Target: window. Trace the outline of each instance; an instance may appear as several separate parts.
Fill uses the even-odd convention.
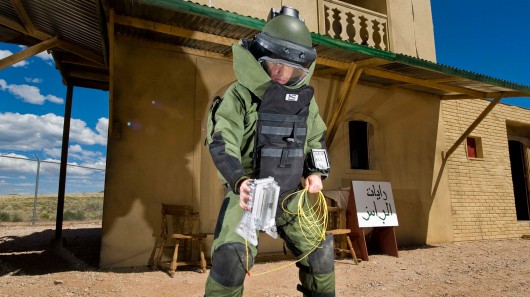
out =
[[[467,157],[470,158],[483,158],[482,147],[482,142],[480,137],[467,137],[466,142],[466,147]]]
[[[363,121],[349,121],[349,133],[350,155],[350,169],[361,169],[366,170],[370,169],[369,165],[369,127],[372,126],[368,123]]]

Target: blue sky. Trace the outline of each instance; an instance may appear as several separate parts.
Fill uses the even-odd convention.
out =
[[[0,71],[0,154],[16,158],[0,158],[0,194],[29,194],[35,192],[35,175],[37,171],[37,162],[29,162],[18,158],[40,159],[49,162],[42,162],[39,169],[39,193],[56,193],[58,188],[59,166],[53,162],[60,162],[62,131],[66,94],[66,88],[62,83],[61,77],[50,54],[44,52]],[[108,119],[108,92],[75,87],[73,94],[72,115],[68,163],[91,168],[105,168]],[[68,167],[67,192],[98,192],[103,190],[104,171],[75,167]],[[0,59],[24,49],[19,46],[0,42]]]
[[[36,56],[32,57],[0,71],[0,153],[35,158],[34,153],[44,160],[60,160],[60,155],[63,119],[66,95],[66,88],[62,83],[60,73],[55,68],[54,62],[50,54],[44,52]],[[108,124],[108,92],[75,87],[73,96],[70,147],[72,153],[69,158],[69,163],[91,167],[104,168],[106,151],[106,131]],[[0,43],[0,57],[4,57],[24,49],[17,45]]]
[[[530,0],[506,0],[501,2],[492,0],[431,0],[438,63],[455,67],[530,86]],[[50,55],[46,53],[42,53],[15,65],[0,71],[0,154],[33,159],[36,153],[42,160],[59,161],[60,157],[63,118],[66,89]],[[108,118],[108,92],[75,87],[74,90],[70,142],[69,163],[91,167],[101,168],[105,167]],[[0,58],[22,50],[22,47],[0,42]],[[530,108],[530,98],[503,99],[502,102]],[[0,174],[0,182],[5,178]]]
[[[513,82],[530,86],[530,0],[507,0],[503,1],[489,0],[431,0],[437,57],[437,63],[443,64]],[[500,102],[530,108],[530,98],[507,98]]]

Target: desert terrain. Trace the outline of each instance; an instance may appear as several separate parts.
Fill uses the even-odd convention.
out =
[[[81,222],[77,223],[65,223],[63,233],[64,247],[54,247],[50,245],[54,236],[54,225],[31,225],[27,223],[1,223],[0,228],[0,296],[129,296],[202,296],[207,273],[200,273],[193,267],[178,271],[173,279],[163,271],[146,267],[129,267],[110,269],[99,269],[98,265],[101,225],[97,222]],[[356,266],[351,259],[340,259],[335,262],[337,296],[503,296],[530,296],[530,240],[520,238],[434,245],[400,248],[398,257],[376,254],[370,255],[369,261],[363,261]],[[297,269],[294,265],[262,275],[251,275],[272,270],[290,263],[289,261],[258,263],[246,279],[244,296],[302,296],[295,289],[297,282]]]

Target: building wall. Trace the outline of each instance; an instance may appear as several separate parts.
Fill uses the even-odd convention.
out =
[[[438,177],[443,139],[438,120],[440,111],[439,100],[432,96],[396,89],[384,89],[367,86],[358,85],[345,104],[345,113],[339,125],[337,134],[329,149],[332,168],[330,178],[325,181],[325,189],[330,190],[351,186],[351,180],[374,181],[387,181],[391,183],[398,217],[399,225],[396,229],[398,245],[405,245],[452,241],[452,226],[443,223],[451,220],[449,193],[447,189],[447,176],[443,174]],[[369,122],[375,126],[374,143],[374,151],[373,164],[370,170],[350,170],[349,151],[348,122],[352,120],[361,120]],[[333,110],[332,102],[338,92],[339,82],[320,80],[319,105],[325,118],[329,118]],[[439,185],[434,189],[437,180]]]
[[[461,241],[508,238],[515,238],[530,232],[530,221],[516,221],[513,187],[508,146],[507,121],[512,121],[525,128],[530,136],[530,110],[509,105],[499,104],[490,113],[469,136],[480,137],[482,141],[483,155],[482,159],[467,158],[465,142],[457,148],[448,160],[446,168],[448,172],[451,197],[454,237],[454,241]],[[475,99],[477,100],[453,100],[443,101],[443,115],[444,131],[446,135],[446,150],[450,148],[462,134],[488,105],[488,101]]]
[[[221,200],[216,199],[200,201],[198,197],[211,195],[209,189],[221,188],[216,176],[207,176],[201,181],[200,171],[203,142],[201,124],[215,91],[234,80],[231,62],[212,60],[117,41],[115,42],[112,108],[113,134],[108,141],[107,164],[101,255],[101,267],[147,265],[152,255],[156,237],[160,231],[160,217],[161,203],[189,204],[202,213],[204,229],[212,231]],[[201,194],[201,184],[206,186]]]
[[[434,62],[436,61],[434,38],[434,33],[431,9],[430,0],[387,0],[387,7],[389,22],[391,26],[389,36],[391,45],[390,49],[392,52],[404,54]]]
[[[231,62],[200,57],[118,41],[114,43],[112,105],[112,134],[108,142],[107,167],[100,266],[105,267],[136,266],[151,263],[161,220],[160,213],[161,203],[190,204],[200,212],[202,232],[213,233],[224,193],[207,149],[204,145],[207,110],[214,95],[221,94],[234,79]],[[399,245],[450,240],[448,226],[432,224],[431,221],[450,221],[450,212],[444,212],[448,198],[444,196],[447,191],[441,190],[434,196],[431,192],[435,174],[436,150],[439,141],[438,126],[439,101],[433,97],[405,91],[358,86],[349,98],[343,123],[354,117],[368,117],[377,122],[379,145],[378,170],[367,172],[354,172],[342,164],[349,164],[344,124],[339,125],[339,132],[331,149],[332,175],[325,183],[326,190],[348,186],[351,180],[384,180],[392,183],[400,225],[397,229]],[[340,89],[340,82],[324,78],[315,78],[312,83],[323,118],[328,119],[331,115],[333,102]],[[260,244],[260,252],[282,251],[282,242],[263,235]],[[212,238],[207,241],[208,255]]]

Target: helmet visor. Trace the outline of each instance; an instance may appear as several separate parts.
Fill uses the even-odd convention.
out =
[[[266,56],[265,56],[258,59],[258,61],[262,66],[268,74],[272,80],[280,84],[285,85],[291,86],[296,84],[303,80],[308,74],[309,70],[301,65],[280,59],[276,59]]]

